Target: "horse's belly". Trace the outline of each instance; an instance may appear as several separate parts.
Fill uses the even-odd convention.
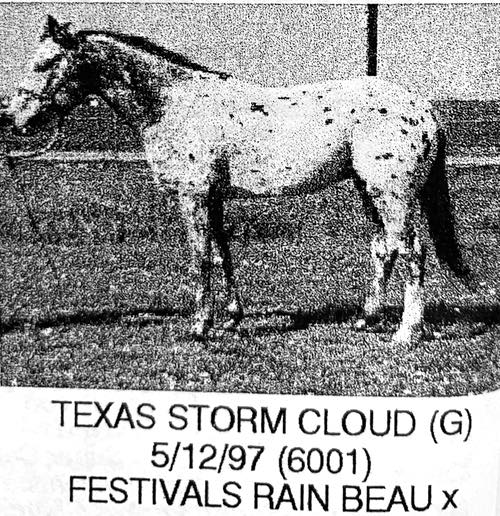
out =
[[[336,180],[338,172],[342,170],[346,159],[345,149],[337,135],[316,133],[311,135],[305,131],[297,135],[276,134],[274,138],[251,138],[240,144],[230,156],[229,161],[229,179],[232,187],[257,195],[275,195],[299,192],[318,189]]]
[[[330,174],[332,168],[327,159],[324,160],[324,165],[316,158],[307,159],[306,155],[293,159],[280,159],[275,156],[262,157],[255,159],[251,156],[244,156],[230,161],[230,185],[236,189],[259,195],[278,195],[296,187],[312,182],[316,169],[324,169],[325,174],[327,167]]]

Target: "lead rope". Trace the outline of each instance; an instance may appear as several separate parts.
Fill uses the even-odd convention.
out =
[[[13,182],[19,188],[31,230],[35,238],[35,242],[39,245],[40,250],[52,272],[57,288],[59,288],[59,276],[57,268],[48,249],[48,243],[44,235],[40,230],[40,225],[31,208],[29,202],[25,184],[22,175],[17,173],[16,165],[18,161],[22,161],[36,157],[49,152],[54,146],[61,132],[62,121],[59,121],[55,131],[46,145],[42,148],[34,151],[22,152],[13,152],[7,148],[4,157]]]

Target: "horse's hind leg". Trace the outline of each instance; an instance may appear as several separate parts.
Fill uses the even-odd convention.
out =
[[[425,251],[421,238],[422,225],[421,214],[415,202],[399,201],[394,198],[394,191],[390,196],[392,202],[382,200],[380,208],[381,216],[384,221],[385,239],[382,248],[383,261],[379,261],[380,273],[384,275],[382,283],[386,283],[393,266],[395,258],[399,256],[404,261],[406,278],[405,285],[403,312],[402,320],[399,328],[394,337],[394,341],[408,342],[421,337],[423,326],[424,303],[423,294]]]
[[[374,268],[374,275],[371,287],[365,301],[363,318],[358,321],[357,326],[362,329],[367,324],[377,322],[381,315],[385,298],[387,284],[391,274],[396,259],[398,254],[398,243],[394,236],[391,226],[386,227],[383,219],[387,218],[383,210],[378,209],[367,190],[366,183],[359,178],[354,177],[355,185],[360,194],[366,214],[373,222],[376,228],[376,231],[371,243],[371,255]],[[385,203],[381,205],[385,208]]]
[[[364,307],[364,315],[368,323],[377,321],[382,312],[383,304],[385,300],[387,284],[389,280],[396,259],[398,254],[398,251],[393,239],[388,237],[385,231],[380,231],[375,234],[371,244],[371,255],[374,268],[374,277],[372,283],[371,289],[366,299]]]
[[[412,192],[405,191],[402,185],[393,184],[385,190],[372,186],[367,186],[364,181],[357,179],[356,185],[362,196],[363,203],[377,228],[377,232],[372,242],[371,251],[375,272],[371,290],[367,297],[364,309],[365,318],[358,323],[359,327],[377,320],[380,314],[387,284],[396,259],[398,255],[404,260],[406,276],[403,313],[401,325],[393,338],[397,341],[408,342],[422,335],[424,306],[423,293],[425,250],[421,242],[422,217]]]
[[[405,284],[404,300],[402,320],[399,328],[394,337],[394,340],[400,342],[408,342],[419,339],[422,335],[423,330],[424,300],[423,291],[426,251],[421,239],[421,228],[422,226],[420,213],[418,214],[410,212],[409,216],[413,219],[409,221],[404,240],[404,246],[401,252],[401,255],[405,262],[406,272],[407,278]]]
[[[209,222],[208,195],[196,194],[183,192],[179,196],[180,207],[185,222],[192,255],[191,271],[195,285],[196,308],[192,330],[193,338],[204,339],[210,327],[213,323],[213,307],[211,291],[211,230]]]
[[[227,329],[233,327],[239,323],[243,316],[243,310],[236,284],[230,248],[228,235],[224,227],[224,201],[220,196],[215,195],[210,199],[209,212],[210,222],[213,235],[221,256],[224,275],[224,280],[228,298],[227,310],[230,316],[230,320],[224,325]]]

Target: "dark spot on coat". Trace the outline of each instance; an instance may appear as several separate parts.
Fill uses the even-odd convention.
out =
[[[392,172],[391,177],[392,179],[396,179],[397,177],[397,175],[393,173]]]
[[[404,129],[401,129],[401,133],[405,135],[409,134],[408,133],[408,131]]]
[[[285,166],[285,169],[288,170],[292,170],[292,167],[288,166]]]
[[[394,157],[395,156],[391,153],[383,153],[385,154],[375,156],[376,161],[377,160],[384,159],[389,159]]]
[[[401,119],[406,123],[408,123],[408,119],[404,116],[401,116]]]
[[[204,94],[203,96],[204,98],[208,98],[209,96],[209,94]]]
[[[189,157],[190,161],[195,161],[195,156],[191,153],[190,152]]]
[[[280,100],[290,100],[290,97],[286,96],[282,96],[277,98]]]
[[[360,120],[358,119],[356,119],[354,123],[356,124],[360,124]]]
[[[229,114],[230,119],[234,119],[234,114],[230,113]]]
[[[329,107],[324,107],[323,111],[326,112],[330,112],[331,110],[331,108]]]
[[[424,145],[423,158],[426,159],[427,159],[428,156],[430,151],[431,145],[431,143],[429,139],[428,134],[425,130],[422,135],[422,142]]]
[[[379,111],[381,114],[387,114],[387,109],[385,108],[380,108]]]
[[[258,169],[250,169],[250,172],[255,173],[259,173],[262,172]]]
[[[419,123],[419,121],[412,118],[409,119],[409,124],[412,126],[417,126]]]
[[[356,111],[354,107],[352,110],[351,108],[351,114],[354,114]]]
[[[421,122],[425,123],[425,120],[423,116],[420,117]]]
[[[411,100],[410,103],[410,105],[415,106],[415,101]]]
[[[271,133],[273,132],[273,129],[269,129],[268,132]]]
[[[326,119],[325,121],[325,125],[329,125],[333,123],[333,119]]]
[[[415,150],[416,148],[416,147],[412,142],[411,144],[411,149]]]
[[[297,104],[297,102],[292,102],[291,104],[292,106],[296,106]]]
[[[254,102],[251,103],[251,108],[250,108],[252,112],[260,112],[264,114],[266,116],[268,116],[269,113],[264,109],[264,104],[258,104]]]
[[[375,110],[375,108],[374,107],[370,107],[369,110],[370,112]]]
[[[318,99],[322,99],[323,97],[323,95],[318,95],[317,97]]]
[[[304,95],[308,92],[304,90],[302,92]]]

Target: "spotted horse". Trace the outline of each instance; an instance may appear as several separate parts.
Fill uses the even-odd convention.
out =
[[[385,289],[397,256],[404,260],[406,275],[402,320],[394,338],[405,343],[421,336],[424,310],[423,293],[425,251],[423,243],[424,213],[440,260],[462,278],[468,275],[456,241],[445,170],[445,136],[433,113],[431,104],[400,86],[371,77],[279,88],[262,87],[195,63],[144,38],[106,31],[84,30],[76,31],[49,16],[27,74],[4,114],[18,131],[27,132],[47,123],[62,119],[89,95],[97,95],[142,135],[147,157],[158,185],[177,190],[192,252],[192,269],[197,292],[192,335],[204,339],[213,323],[213,304],[211,288],[212,252],[218,250],[224,271],[229,317],[226,327],[237,325],[244,315],[235,279],[228,235],[224,229],[224,203],[229,197],[294,195],[317,191],[345,178],[351,178],[361,194],[365,209],[377,228],[370,247],[375,273],[358,327],[376,321],[382,309]]]

